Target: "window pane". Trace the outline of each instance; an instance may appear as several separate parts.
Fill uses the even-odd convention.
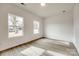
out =
[[[34,21],[33,23],[34,29],[33,33],[35,34],[39,33],[39,22],[38,21]]]
[[[8,15],[8,35],[9,39],[11,37],[19,36],[23,36],[23,25],[24,27],[23,22],[23,18],[15,15],[9,14]]]

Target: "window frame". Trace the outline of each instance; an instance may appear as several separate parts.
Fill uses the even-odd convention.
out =
[[[10,13],[8,13],[8,38],[19,37],[24,35],[24,18]],[[15,24],[12,24],[12,26],[13,27],[12,30],[13,30],[11,33],[10,28],[11,28],[10,26],[11,26],[10,22],[13,20],[14,23],[15,23],[14,21],[17,21],[18,23]],[[14,29],[14,26],[16,29]],[[22,23],[20,24],[20,22]],[[15,33],[17,31],[17,33]],[[16,18],[14,19],[14,18]],[[18,24],[19,24],[19,25]],[[22,24],[22,25],[21,25]],[[14,31],[14,32],[13,31]],[[19,34],[20,33],[20,34]]]
[[[39,34],[40,32],[40,22],[36,20],[34,20],[33,23],[33,34]]]

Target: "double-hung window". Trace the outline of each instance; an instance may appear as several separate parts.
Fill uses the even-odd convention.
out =
[[[40,26],[39,21],[33,21],[33,34],[38,34],[39,32],[39,28]]]
[[[23,29],[24,25],[23,22],[23,17],[17,16],[12,14],[8,14],[8,36],[9,38],[19,36],[23,36]]]

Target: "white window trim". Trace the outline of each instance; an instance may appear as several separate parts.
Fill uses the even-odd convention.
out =
[[[23,32],[24,28],[23,17],[18,16],[13,14],[8,13],[8,36],[9,38],[16,37],[23,36]],[[19,32],[15,34],[14,35],[15,32],[14,30],[14,33],[10,33],[9,30],[9,25],[10,27],[9,22],[10,18],[9,17],[11,16],[16,17],[17,20],[18,18],[22,19],[21,21],[20,19],[20,23],[22,21],[22,28],[21,29],[23,30],[19,30]],[[16,23],[16,25],[17,25],[17,24]],[[17,29],[16,28],[16,30],[17,30]]]
[[[33,34],[37,34],[41,32],[40,31],[39,28],[40,30],[40,25],[39,21],[34,20],[33,23]],[[35,22],[36,24],[38,27],[35,26]],[[36,28],[38,29],[35,29]]]

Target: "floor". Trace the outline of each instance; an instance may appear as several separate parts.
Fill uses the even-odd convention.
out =
[[[78,54],[73,44],[68,42],[57,40],[52,39],[42,38],[43,39],[39,39],[35,41],[31,42],[27,44],[27,43],[23,45],[17,47],[4,51],[0,53],[1,56],[27,56],[27,55],[20,53],[23,51],[29,49],[27,48],[34,46],[32,47],[36,47],[44,50],[42,54],[39,56],[78,56]],[[37,53],[41,53],[41,51],[39,51],[39,49],[36,50],[40,52]],[[32,50],[31,48],[30,52]],[[29,54],[28,56],[30,56]],[[29,51],[28,50],[28,52],[29,52]],[[26,51],[26,53],[27,53],[27,52]],[[32,53],[31,52],[31,54],[32,54]]]

